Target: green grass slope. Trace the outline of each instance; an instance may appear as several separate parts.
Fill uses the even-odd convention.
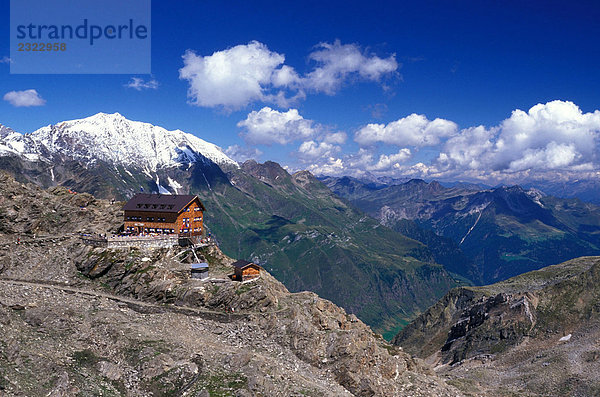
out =
[[[199,194],[208,209],[206,213],[206,223],[217,237],[224,252],[232,256],[259,261],[292,291],[311,290],[354,313],[376,330],[390,337],[404,324],[458,283],[441,266],[434,263],[430,251],[422,244],[380,225],[377,221],[352,208],[330,192],[328,188],[306,171],[290,175],[276,163],[257,164],[249,161],[241,170],[229,170],[230,183],[223,183],[211,186],[199,185],[193,187],[194,192]]]

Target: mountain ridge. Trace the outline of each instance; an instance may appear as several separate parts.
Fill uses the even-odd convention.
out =
[[[440,252],[436,259],[453,271],[479,284],[489,283],[579,256],[600,254],[600,208],[590,203],[584,203],[576,199],[561,199],[546,195],[534,188],[525,189],[519,186],[504,186],[483,190],[474,190],[460,186],[447,188],[436,182],[428,183],[422,180],[412,180],[404,184],[371,189],[352,180],[352,191],[348,190],[348,180],[331,178],[324,182],[337,194],[348,199],[351,203],[388,226],[420,241],[433,243],[437,235],[452,241],[447,249],[465,255],[469,261],[463,269],[450,263],[452,259]],[[359,196],[352,193],[359,191]]]
[[[436,366],[436,371],[469,395],[510,395],[514,394],[530,396],[545,395],[597,395],[600,385],[596,374],[600,367],[597,341],[600,334],[600,256],[578,258],[530,272],[491,285],[455,288],[403,329],[392,342]]]
[[[178,396],[182,395],[253,396],[378,396],[402,395],[454,397],[461,394],[434,374],[428,366],[386,342],[355,316],[310,292],[291,293],[265,270],[254,281],[236,282],[228,278],[235,260],[224,255],[218,247],[175,247],[156,249],[137,247],[111,249],[84,245],[78,233],[104,233],[118,229],[122,219],[122,203],[98,199],[87,193],[75,193],[59,186],[44,190],[31,184],[21,184],[0,171],[0,383],[0,394],[9,396],[76,395]],[[209,280],[191,279],[190,265],[199,259],[209,264]]]
[[[99,113],[85,118],[70,120],[40,128],[28,134],[13,134],[2,136],[5,151],[31,159],[38,157],[50,159],[55,156],[63,156],[89,163],[97,159],[105,161],[114,165],[133,166],[153,172],[162,167],[174,167],[199,161],[206,158],[218,164],[237,166],[237,162],[226,156],[219,147],[181,130],[169,130],[147,123],[129,120],[120,114]],[[91,148],[95,149],[94,154],[90,152]]]
[[[209,210],[205,214],[206,225],[228,255],[260,262],[291,291],[311,290],[318,293],[355,314],[389,338],[405,323],[440,297],[449,289],[461,283],[434,261],[431,254],[423,244],[395,232],[349,206],[309,173],[299,172],[291,175],[275,162],[258,163],[250,161],[240,165],[227,163],[219,165],[210,160],[178,163],[174,166],[158,166],[155,170],[119,165],[107,159],[95,158],[91,163],[82,155],[107,150],[90,145],[90,140],[60,140],[64,150],[46,161],[40,158],[33,162],[13,154],[0,156],[0,169],[5,169],[22,182],[31,181],[45,187],[61,185],[79,192],[88,192],[100,197],[112,199],[126,199],[140,190],[165,193],[197,194]],[[48,131],[44,136],[60,136],[59,132]],[[79,152],[75,157],[66,155],[72,150]],[[52,140],[44,139],[50,149]]]

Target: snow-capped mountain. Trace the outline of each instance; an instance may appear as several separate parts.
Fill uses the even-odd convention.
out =
[[[0,124],[0,156],[5,155],[18,155],[32,161],[39,159],[32,146],[32,141],[26,138],[21,134],[7,127]]]
[[[220,165],[230,164],[236,166],[236,162],[223,153],[222,149],[193,135],[179,130],[169,131],[161,127],[147,123],[129,120],[118,113],[111,114],[100,113],[83,119],[66,121],[41,128],[29,134],[22,135],[4,127],[0,131],[0,154],[16,154],[31,160],[41,158],[51,159],[56,156],[67,158],[91,165],[100,160],[113,165],[121,165],[128,168],[132,167],[154,173],[158,168],[167,168],[209,160]]]

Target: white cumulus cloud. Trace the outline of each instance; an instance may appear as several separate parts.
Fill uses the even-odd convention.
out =
[[[304,85],[309,89],[330,94],[334,94],[347,79],[356,76],[365,80],[378,81],[385,75],[396,72],[399,67],[394,54],[387,58],[381,58],[372,54],[365,54],[357,44],[350,44],[342,45],[340,41],[336,40],[333,44],[325,43],[321,43],[316,46],[317,50],[312,52],[308,58],[316,62],[317,67],[307,75],[304,80]]]
[[[383,76],[395,73],[399,66],[394,55],[384,58],[364,53],[357,44],[342,45],[338,40],[332,44],[322,43],[307,57],[315,63],[313,70],[303,75],[299,74],[294,67],[285,64],[285,56],[269,49],[265,44],[256,41],[215,52],[211,55],[202,56],[189,49],[183,56],[184,65],[179,71],[179,78],[188,81],[188,99],[191,104],[203,107],[221,107],[229,111],[241,109],[254,102],[274,103],[282,107],[287,107],[306,96],[307,91],[333,94],[349,79],[354,77],[368,81],[380,81]]]
[[[188,96],[192,104],[205,107],[215,107],[220,106],[234,110],[241,109],[251,102],[258,101],[267,101],[268,97],[267,91],[275,82],[278,86],[291,84],[293,71],[283,70],[276,71],[283,63],[285,59],[284,55],[269,50],[266,45],[253,40],[248,45],[240,45],[205,56],[201,56],[189,50],[183,55],[184,67],[179,70],[180,78],[189,81]]]
[[[327,158],[322,160],[324,161],[314,163],[307,166],[306,169],[315,175],[327,175],[336,176],[347,175],[347,170],[348,168],[342,159],[334,157]]]
[[[384,154],[380,155],[378,162],[374,164],[366,166],[368,171],[386,171],[394,169],[401,169],[401,164],[411,158],[411,151],[407,148],[402,148],[398,153],[387,155]]]
[[[329,158],[333,156],[337,152],[342,151],[340,147],[327,142],[315,142],[314,140],[310,140],[302,143],[298,150],[298,154],[301,159],[308,162],[313,161],[317,159],[324,158]]]
[[[12,105],[16,107],[24,107],[43,106],[46,102],[39,94],[35,89],[30,89],[22,91],[10,91],[4,95],[3,99],[8,102]]]
[[[514,110],[509,118],[505,120],[497,127],[487,129],[481,126],[462,130],[460,134],[448,140],[438,158],[438,163],[448,170],[479,170],[485,173],[497,172],[506,173],[528,171],[534,171],[589,169],[598,162],[598,146],[600,142],[600,110],[584,114],[579,107],[572,102],[556,100],[548,103],[535,105],[526,112],[521,110]]]
[[[258,111],[253,111],[247,115],[247,119],[238,122],[237,126],[244,129],[243,137],[248,142],[252,144],[263,144],[270,145],[275,143],[284,145],[297,140],[303,140],[311,137],[317,134],[319,129],[312,120],[304,119],[299,113],[297,109],[291,109],[285,112],[280,112],[269,107],[265,107]]]
[[[225,154],[230,157],[236,161],[241,162],[252,159],[257,161],[263,153],[263,152],[256,148],[244,147],[236,144],[230,146],[225,150]]]
[[[432,121],[428,120],[424,115],[413,114],[386,124],[369,124],[358,131],[355,135],[354,140],[362,146],[367,146],[375,144],[379,142],[401,146],[433,146],[439,144],[443,138],[447,138],[456,134],[458,129],[457,125],[453,122],[448,120],[437,118]]]
[[[533,166],[547,168],[560,168],[596,160],[600,130],[600,110],[592,113],[583,113],[579,107],[570,101],[556,101],[535,105],[527,112],[520,110],[513,111],[510,117],[502,122],[499,135],[496,141],[494,150],[495,158],[494,169],[522,170]]]
[[[347,134],[344,132],[338,131],[340,132],[328,133],[323,136],[323,141],[328,143],[339,144],[343,144],[345,143],[347,138]]]
[[[387,124],[371,124],[358,130],[354,138],[361,146],[357,152],[328,154],[321,157],[315,157],[309,169],[323,173],[331,171],[333,175],[346,175],[359,176],[367,174],[452,180],[471,180],[492,183],[520,183],[537,179],[568,180],[580,178],[597,178],[600,171],[600,110],[585,113],[573,102],[556,100],[548,103],[535,105],[528,110],[514,110],[509,117],[493,127],[479,126],[459,129],[455,123],[440,119],[429,121],[425,116],[413,114]],[[419,149],[426,146],[439,148],[439,152],[430,160],[423,160],[430,154],[419,155]],[[382,148],[374,145],[379,142],[398,147],[398,152],[390,154],[380,154]],[[318,151],[316,143],[307,144],[306,150]],[[337,167],[332,167],[332,158],[336,159]]]
[[[464,129],[456,136],[452,137],[445,142],[444,149],[439,155],[438,162],[446,168],[450,167],[457,166],[463,169],[477,169],[481,168],[486,158],[484,154],[490,151],[493,147],[492,141],[498,129],[487,129],[483,126]]]
[[[412,157],[411,149],[405,148],[400,149],[397,153],[387,154],[382,154],[376,157],[376,153],[372,150],[361,148],[356,153],[349,153],[339,156],[341,148],[337,147],[332,151],[326,151],[314,142],[309,141],[302,144],[305,151],[311,150],[315,153],[313,157],[304,157],[304,161],[311,164],[306,168],[317,175],[327,175],[338,176],[345,175],[358,177],[371,174],[376,175],[393,175],[405,173],[409,173],[411,166],[405,163]]]

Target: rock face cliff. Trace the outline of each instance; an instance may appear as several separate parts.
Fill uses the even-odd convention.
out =
[[[446,376],[468,393],[489,393],[493,395],[515,393],[521,395],[597,395],[600,390],[597,374],[600,369],[600,352],[598,343],[600,333],[600,257],[584,257],[524,274],[497,284],[481,287],[465,287],[453,290],[394,337],[393,343],[437,366],[437,372]]]
[[[369,396],[411,395],[418,396],[457,396],[459,392],[439,378],[421,361],[384,341],[353,315],[310,292],[291,293],[264,270],[258,280],[241,283],[227,279],[233,259],[226,256],[216,247],[205,247],[192,252],[187,248],[155,249],[104,249],[84,246],[74,232],[107,232],[119,226],[119,206],[84,194],[73,194],[61,187],[45,191],[2,175],[0,182],[0,264],[0,395],[12,395],[245,396],[342,396],[346,395]],[[189,264],[195,255],[211,264],[209,281],[190,279]]]

